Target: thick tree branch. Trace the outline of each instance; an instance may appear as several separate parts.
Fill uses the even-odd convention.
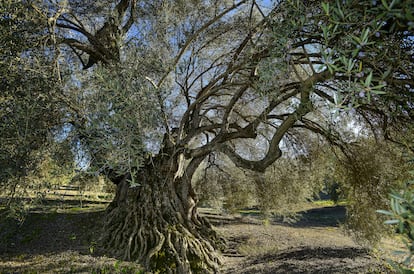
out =
[[[314,75],[303,82],[300,87],[301,101],[296,110],[283,121],[274,134],[270,142],[268,150],[265,157],[258,161],[247,160],[238,155],[228,144],[224,144],[220,147],[220,151],[224,153],[239,167],[256,171],[262,172],[270,165],[279,158],[281,157],[282,153],[279,147],[280,142],[287,132],[287,131],[293,127],[295,123],[299,120],[306,114],[312,110],[312,104],[310,98],[311,91],[313,90],[316,83],[324,81],[331,77],[330,71],[325,71]]]
[[[89,61],[84,67],[85,70],[98,62],[103,62],[104,64],[120,62],[119,53],[120,46],[119,41],[124,34],[130,29],[134,21],[134,8],[136,4],[136,0],[122,0],[115,6],[115,15],[113,12],[112,14],[101,28],[93,34],[88,31],[84,26],[81,21],[76,18],[73,14],[69,13],[68,14],[77,21],[75,22],[65,17],[64,14],[57,18],[56,27],[63,29],[69,29],[85,36],[89,40],[89,45],[73,38],[67,38],[61,39],[61,42],[86,53],[89,55]],[[122,24],[125,18],[128,8],[130,8],[130,15],[123,27]],[[84,63],[83,60],[80,62]]]

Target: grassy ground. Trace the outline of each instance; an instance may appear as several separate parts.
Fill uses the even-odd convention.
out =
[[[226,255],[226,262],[223,269],[223,273],[332,273],[393,273],[384,260],[384,253],[370,251],[365,248],[354,243],[351,238],[344,234],[338,223],[344,220],[345,210],[343,206],[322,207],[318,205],[303,212],[301,218],[295,223],[286,223],[278,219],[270,219],[270,221],[264,221],[257,218],[253,218],[245,213],[231,221],[218,223],[218,229],[229,242],[230,249]]]
[[[64,208],[59,202],[54,205],[50,201],[43,212],[37,209],[29,214],[22,224],[10,218],[4,218],[0,222],[0,273],[139,273],[141,268],[133,263],[120,261],[114,258],[107,257],[101,253],[97,245],[99,239],[106,203],[85,203],[82,208],[75,204],[67,203]]]
[[[224,254],[225,262],[222,273],[391,273],[390,269],[385,265],[380,253],[375,254],[354,243],[350,238],[343,234],[338,224],[344,217],[345,212],[343,207],[327,206],[323,204],[314,204],[301,214],[302,218],[295,223],[286,223],[276,218],[263,220],[258,212],[253,210],[243,211],[237,214],[222,214],[209,209],[201,209],[202,213],[208,216],[219,232],[227,241],[228,247]],[[76,204],[57,205],[47,204],[44,211],[38,210],[30,213],[24,223],[20,224],[11,219],[0,219],[0,273],[142,273],[141,267],[131,262],[124,262],[116,258],[109,257],[100,251],[97,245],[99,239],[106,203],[84,203],[82,209]],[[393,247],[393,243],[389,243],[388,249]]]

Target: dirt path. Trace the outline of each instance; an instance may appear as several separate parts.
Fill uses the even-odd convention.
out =
[[[223,273],[391,273],[390,269],[385,268],[383,261],[379,260],[342,233],[337,223],[344,215],[344,208],[334,208],[314,209],[305,213],[299,223],[287,224],[275,219],[265,223],[255,214],[222,216],[205,212],[220,233],[227,241],[228,247],[224,254]],[[76,208],[44,213],[32,213],[22,226],[10,220],[0,221],[0,273],[140,273],[140,267],[135,264],[104,256],[96,246],[99,235],[99,231],[104,213],[103,208],[96,207],[88,210]]]

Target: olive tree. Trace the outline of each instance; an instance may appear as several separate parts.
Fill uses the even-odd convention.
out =
[[[45,28],[47,21],[39,18],[35,10],[20,1],[3,1],[0,5],[0,41],[1,45],[0,52],[1,56],[0,67],[1,78],[0,83],[0,186],[2,194],[7,195],[9,207],[16,196],[16,192],[22,191],[31,182],[29,178],[45,159],[45,155],[50,151],[50,147],[46,145],[53,137],[52,131],[54,127],[60,125],[61,114],[60,109],[61,104],[58,98],[60,92],[57,75],[54,70],[52,54],[45,55],[43,46],[47,39]]]
[[[41,17],[47,18],[51,46],[58,47],[56,67],[62,72],[63,86],[62,128],[70,132],[79,154],[85,157],[80,163],[108,176],[117,186],[117,195],[109,208],[103,243],[109,249],[129,260],[136,260],[148,268],[164,272],[186,273],[218,270],[221,260],[217,249],[221,241],[208,221],[197,213],[197,197],[192,184],[192,177],[204,159],[213,153],[220,153],[229,158],[238,168],[262,173],[287,151],[286,140],[299,141],[302,133],[308,131],[320,135],[348,156],[347,139],[335,129],[337,121],[331,114],[336,108],[335,117],[351,110],[366,119],[377,133],[388,133],[391,127],[412,120],[412,4],[407,1],[326,1],[275,1],[271,8],[263,7],[263,2],[256,0],[224,1],[152,1],[122,0],[118,2],[69,0],[65,1],[47,1],[31,4]]]

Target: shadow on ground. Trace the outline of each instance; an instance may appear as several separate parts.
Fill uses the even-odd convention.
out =
[[[344,248],[324,247],[312,248],[304,246],[275,254],[269,255],[268,254],[247,260],[244,264],[242,273],[248,274],[259,273],[308,273],[312,274],[329,273],[371,273],[390,273],[388,268],[383,267],[379,262],[378,265],[373,264],[372,259],[367,250],[362,248],[348,247]]]
[[[345,235],[339,225],[345,221],[346,209],[342,206],[315,208],[300,212],[297,222],[284,222],[282,218],[274,217],[267,222],[253,210],[244,212],[253,212],[253,214],[241,214],[241,216],[209,216],[212,221],[223,234],[228,243],[228,249],[223,251],[228,265],[223,269],[223,273],[238,273],[249,274],[264,273],[268,274],[279,273],[310,273],[314,274],[325,273],[395,273],[380,257],[376,257],[368,250],[353,242],[350,237]]]
[[[265,226],[261,217],[253,214],[225,215],[203,212],[219,230],[227,230],[228,250],[224,253],[228,263],[224,267],[223,273],[365,273],[373,269],[372,273],[392,273],[388,270],[384,271],[380,261],[375,261],[368,251],[358,246],[328,245],[320,246],[321,242],[309,240],[301,242],[297,239],[303,237],[306,230],[312,238],[315,233],[323,234],[320,239],[330,233],[339,239],[345,237],[338,232],[338,222],[344,219],[346,210],[342,207],[329,207],[308,210],[302,213],[302,218],[295,223],[287,224],[275,218]],[[141,269],[139,265],[104,256],[96,246],[101,232],[105,211],[102,205],[80,208],[72,205],[60,211],[47,210],[30,213],[22,225],[10,218],[0,220],[0,273],[140,273]]]
[[[299,219],[295,222],[290,223],[289,226],[296,227],[337,227],[345,221],[346,213],[346,208],[343,206],[334,206],[330,207],[315,208],[305,211],[299,212]],[[281,221],[276,219],[276,221]]]
[[[30,213],[26,218],[22,224],[11,218],[5,218],[0,224],[0,254],[12,254],[29,253],[33,255],[71,250],[75,250],[84,253],[90,253],[90,248],[96,243],[99,236],[99,232],[98,228],[102,227],[102,222],[104,215],[104,211],[88,212],[80,212],[84,209],[73,208],[64,213],[55,212],[37,213]]]
[[[105,204],[99,203],[85,203],[84,208],[76,207],[78,204],[65,201],[65,208],[56,208],[58,201],[46,201],[43,206],[28,214],[22,224],[12,218],[2,217],[0,221],[0,273],[142,273],[140,266],[131,262],[125,262],[109,257],[104,256],[97,246],[102,228],[105,215]]]
[[[294,227],[337,227],[345,221],[346,210],[344,206],[333,206],[329,207],[315,208],[297,213],[298,216],[296,220],[287,222],[282,217],[274,216],[270,217],[269,220],[272,224],[283,225]],[[237,215],[231,215],[233,214],[224,215],[208,212],[203,212],[203,215],[207,217],[213,225],[220,226],[234,224],[252,224],[263,225],[263,217],[258,210],[247,210]]]

